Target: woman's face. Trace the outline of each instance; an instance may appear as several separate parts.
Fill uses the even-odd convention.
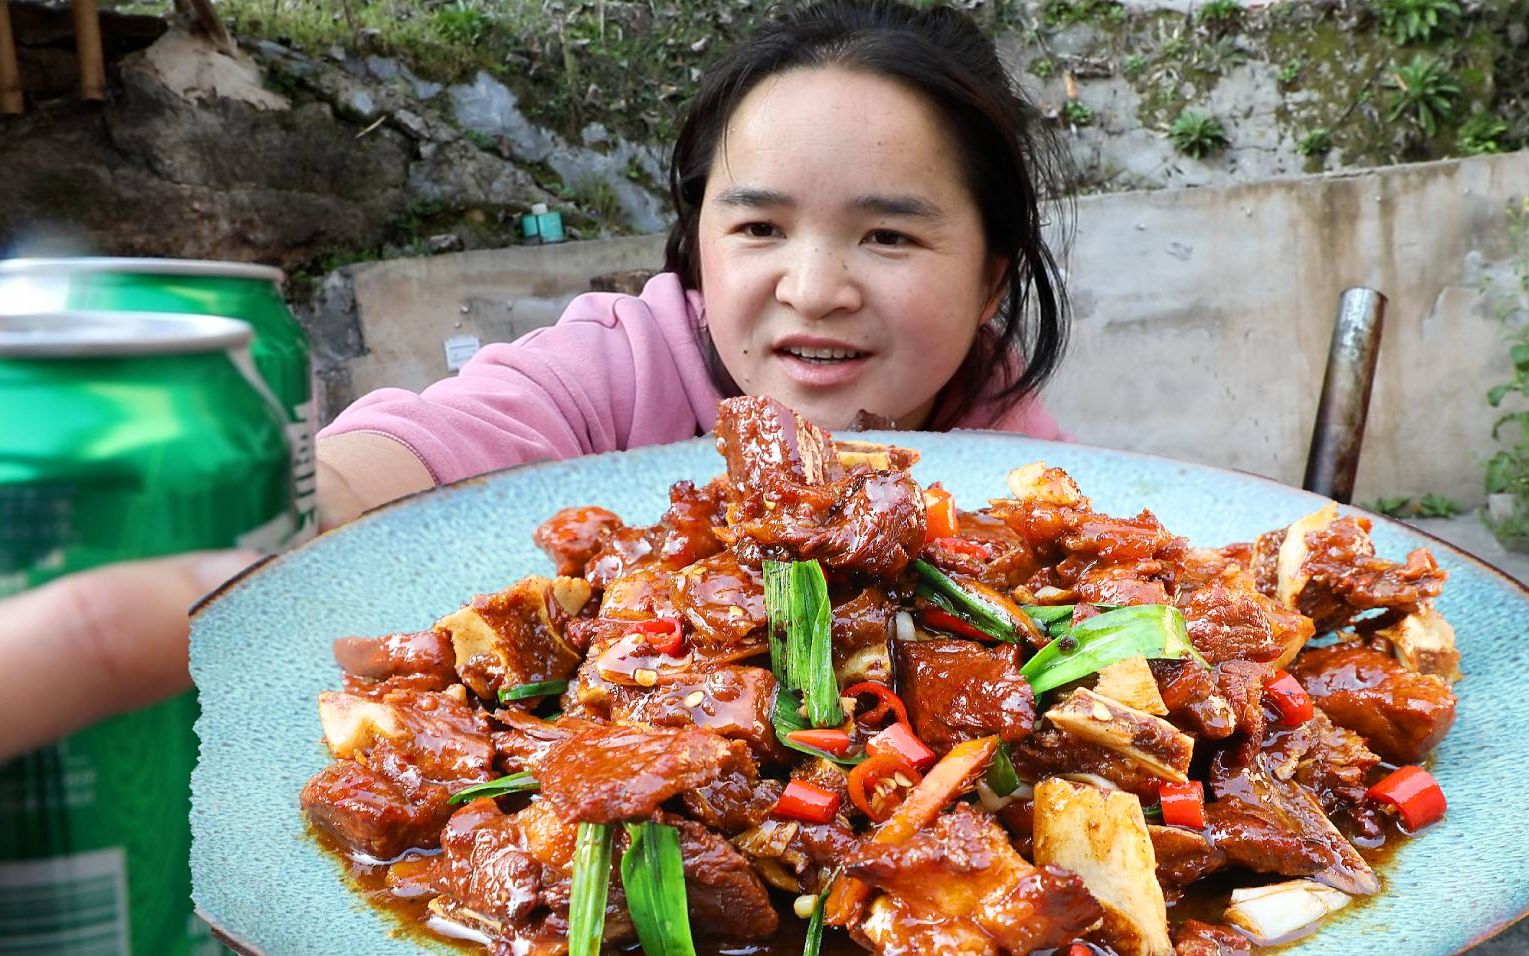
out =
[[[765,79],[745,97],[729,120],[711,167],[699,218],[698,243],[707,324],[722,362],[744,393],[775,397],[826,428],[844,427],[861,408],[893,418],[908,429],[925,425],[937,394],[960,367],[980,327],[998,308],[1001,263],[988,260],[978,208],[963,182],[953,138],[929,101],[896,83],[867,73],[831,67],[800,69]]]

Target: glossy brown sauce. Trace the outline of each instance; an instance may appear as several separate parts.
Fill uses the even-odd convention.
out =
[[[385,883],[387,865],[353,861],[337,843],[310,825],[307,832],[342,868],[348,883],[371,905],[389,915],[396,927],[390,936],[454,948],[465,953],[484,953],[482,945],[436,933],[426,924],[431,915],[426,905],[429,897],[402,898],[390,893]],[[1209,875],[1198,880],[1181,899],[1167,907],[1171,925],[1191,918],[1218,924],[1235,888],[1286,879],[1277,876],[1261,881],[1256,875],[1240,872]],[[701,937],[696,939],[697,956],[801,956],[805,939],[806,922],[791,915],[791,899],[772,890],[781,921],[776,937],[764,943],[739,943]],[[1409,837],[1388,821],[1383,844],[1373,848],[1359,847],[1361,854],[1383,880],[1396,849]],[[825,932],[821,952],[825,956],[857,956],[866,952],[842,931],[831,928]],[[1352,912],[1362,909],[1369,900],[1361,898],[1314,927],[1313,933]],[[1260,953],[1288,952],[1309,934],[1302,934],[1279,946],[1259,948]],[[616,951],[626,953],[641,952],[636,943]]]

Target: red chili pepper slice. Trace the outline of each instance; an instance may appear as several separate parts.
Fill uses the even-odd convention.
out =
[[[924,498],[926,510],[926,544],[938,539],[957,535],[958,529],[956,510],[952,494],[936,484],[924,490]]]
[[[900,758],[916,770],[922,773],[936,762],[937,756],[922,740],[917,737],[907,723],[894,723],[870,739],[866,745],[866,752],[873,756],[888,753]]]
[[[983,561],[989,560],[991,556],[989,550],[982,544],[954,536],[935,538],[928,542],[929,546],[950,552],[965,555]]]
[[[802,745],[816,748],[837,756],[844,756],[848,754],[853,744],[852,738],[844,730],[829,728],[811,729],[790,732],[786,735],[787,739]]]
[[[922,776],[904,760],[893,753],[884,753],[870,756],[851,771],[848,780],[851,801],[874,822],[881,823],[889,818],[906,797],[907,793],[922,780]]]
[[[1164,825],[1187,827],[1194,830],[1203,830],[1205,826],[1203,784],[1193,780],[1182,783],[1166,780],[1159,783],[1159,799]]]
[[[807,782],[793,779],[789,782],[771,813],[772,816],[781,817],[815,823],[830,823],[837,813],[841,802],[839,794]]]
[[[905,704],[898,695],[883,684],[877,682],[868,681],[855,684],[845,689],[844,695],[855,698],[865,695],[875,696],[877,702],[871,709],[854,715],[853,719],[859,724],[874,726],[881,725],[887,716],[891,715],[895,723],[909,724],[909,720]]]
[[[1081,942],[1074,942],[1069,947],[1065,956],[1095,956],[1095,951],[1085,943]]]
[[[1264,685],[1264,697],[1273,705],[1280,715],[1279,723],[1286,726],[1297,726],[1311,719],[1314,713],[1313,704],[1309,695],[1295,678],[1284,670],[1278,670]]]
[[[958,616],[937,608],[928,608],[921,612],[922,621],[930,627],[967,637],[984,641],[992,641],[993,638]]]
[[[628,633],[637,633],[643,635],[645,643],[657,653],[675,655],[682,650],[684,640],[680,622],[672,618],[656,618],[651,620],[636,622],[628,629]]]
[[[1447,810],[1445,795],[1432,775],[1421,767],[1409,765],[1401,767],[1368,789],[1367,795],[1370,799],[1394,807],[1408,831],[1416,831],[1442,818]]]

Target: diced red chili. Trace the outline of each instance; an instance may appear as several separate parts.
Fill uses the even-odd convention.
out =
[[[1286,671],[1278,670],[1264,685],[1264,696],[1280,714],[1279,723],[1286,726],[1297,726],[1311,719],[1314,713],[1312,700],[1298,681]]]
[[[1164,825],[1184,827],[1195,830],[1204,830],[1205,824],[1203,784],[1193,780],[1182,783],[1166,780],[1159,783],[1159,799]]]
[[[924,490],[924,496],[926,511],[926,543],[942,538],[955,536],[958,531],[956,511],[952,494],[938,485],[934,485]]]
[[[870,756],[851,770],[848,780],[851,801],[874,822],[880,823],[888,819],[922,778],[918,771],[897,755],[886,752]]]
[[[815,748],[837,756],[843,756],[849,753],[853,743],[849,734],[843,730],[830,728],[810,729],[790,732],[786,735],[788,740],[806,746]]]
[[[1435,779],[1421,767],[1409,765],[1399,768],[1367,790],[1369,799],[1394,807],[1408,831],[1416,831],[1443,818],[1447,808],[1445,796]]]
[[[866,752],[874,756],[884,753],[890,753],[902,759],[916,770],[923,772],[936,762],[937,756],[926,744],[915,735],[908,723],[894,723],[867,741]]]
[[[816,823],[830,823],[837,813],[841,802],[839,794],[807,782],[793,779],[789,782],[771,813],[772,816]]]
[[[967,556],[983,561],[989,560],[991,556],[988,550],[984,545],[958,537],[951,536],[937,538],[928,542],[929,546],[950,552]]]
[[[894,723],[908,724],[909,720],[905,704],[898,695],[883,684],[877,682],[868,681],[855,684],[845,689],[844,695],[855,698],[866,695],[874,696],[877,702],[871,709],[853,715],[855,722],[862,725],[879,726],[885,723],[886,718],[890,715]]]
[[[1081,942],[1074,942],[1069,946],[1065,956],[1095,956],[1095,951],[1085,943]]]
[[[958,616],[937,608],[927,608],[921,614],[923,622],[930,627],[967,637],[990,642],[992,638],[973,625]]]
[[[679,620],[671,618],[656,618],[651,620],[636,622],[627,632],[643,634],[644,642],[657,653],[672,655],[678,654],[683,648],[683,634]]]

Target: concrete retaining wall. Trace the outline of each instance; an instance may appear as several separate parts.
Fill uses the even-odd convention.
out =
[[[1390,304],[1356,498],[1440,492],[1470,504],[1480,501],[1482,468],[1493,447],[1485,390],[1510,375],[1502,324],[1481,290],[1511,277],[1504,212],[1509,198],[1529,195],[1529,152],[1336,176],[1281,180],[1229,187],[1114,194],[1081,199],[1068,279],[1076,315],[1072,350],[1046,399],[1061,421],[1081,441],[1237,468],[1296,484],[1301,478],[1338,295],[1350,285],[1368,285],[1388,295]],[[366,354],[346,360],[327,397],[329,411],[371,388],[391,384],[418,389],[446,372],[443,340],[456,334],[505,341],[554,318],[599,273],[659,265],[662,236],[633,239],[466,253],[353,267],[355,310]]]

